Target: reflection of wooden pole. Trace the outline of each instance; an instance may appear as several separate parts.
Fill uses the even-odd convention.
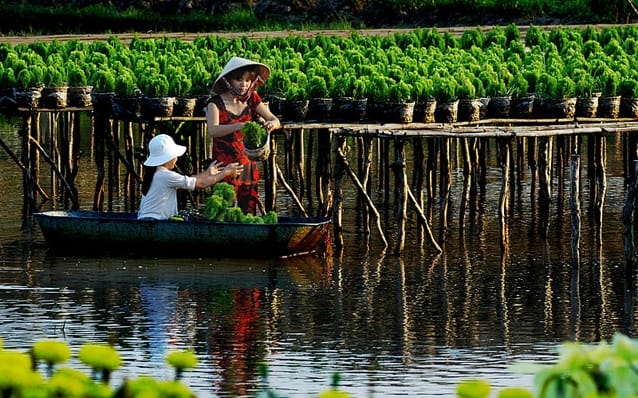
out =
[[[509,205],[510,185],[510,161],[511,141],[506,138],[499,140],[499,144],[501,155],[502,183],[499,202],[499,221],[501,237],[501,249],[506,249],[508,246],[508,223],[507,219],[509,211],[508,209]]]
[[[581,225],[580,213],[580,156],[574,153],[571,158],[570,167],[570,197],[571,231],[571,247],[572,259],[577,265],[580,261],[579,251],[580,233],[580,223]]]

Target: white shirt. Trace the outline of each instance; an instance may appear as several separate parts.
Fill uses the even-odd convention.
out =
[[[160,165],[154,174],[153,179],[147,194],[142,196],[138,213],[138,218],[167,219],[178,214],[177,201],[177,188],[191,191],[195,190],[196,178],[183,175],[168,169]]]

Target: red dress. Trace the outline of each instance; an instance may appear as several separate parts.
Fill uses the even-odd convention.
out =
[[[243,172],[238,178],[227,177],[223,180],[235,186],[237,205],[246,213],[256,214],[256,210],[259,199],[258,193],[259,171],[257,167],[257,163],[248,159],[244,152],[243,137],[241,130],[237,130],[231,134],[221,137],[213,137],[213,158],[221,162],[225,165],[230,163],[237,162],[245,166]],[[222,99],[219,95],[213,95],[208,102],[214,103],[217,107],[219,111],[219,124],[222,125],[243,122],[252,121],[255,114],[255,109],[262,101],[261,97],[254,91],[252,95],[247,101],[247,105],[239,115],[235,115],[227,110]]]

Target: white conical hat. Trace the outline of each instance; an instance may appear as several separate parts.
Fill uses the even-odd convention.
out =
[[[248,66],[253,66],[257,67],[259,75],[264,82],[267,80],[270,74],[270,68],[264,64],[239,57],[233,56],[227,63],[224,67],[220,74],[215,81],[213,87],[213,91],[219,92],[224,90],[220,83],[221,78],[225,76],[231,72],[240,68]]]

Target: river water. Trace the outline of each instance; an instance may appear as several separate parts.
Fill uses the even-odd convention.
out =
[[[281,260],[241,260],[221,258],[145,258],[57,257],[49,255],[37,225],[30,233],[22,227],[22,174],[4,150],[0,152],[0,184],[4,198],[0,211],[0,333],[5,347],[26,350],[41,337],[67,340],[75,352],[84,342],[111,342],[122,356],[123,366],[112,376],[115,387],[124,379],[147,374],[164,380],[174,377],[163,357],[173,349],[193,349],[199,360],[198,367],[185,373],[183,380],[199,397],[225,397],[253,395],[266,384],[259,376],[260,362],[268,366],[268,386],[286,397],[309,397],[328,387],[333,372],[342,374],[341,388],[358,397],[453,397],[457,382],[474,377],[489,380],[495,391],[506,386],[532,386],[533,375],[519,373],[510,366],[519,362],[548,362],[556,358],[556,346],[566,340],[592,342],[611,338],[616,331],[634,334],[635,280],[624,264],[622,213],[625,192],[618,135],[608,137],[608,189],[601,230],[587,219],[587,181],[583,170],[583,212],[579,261],[570,252],[570,229],[568,212],[553,199],[548,240],[539,237],[528,185],[522,184],[511,211],[507,249],[501,250],[497,215],[501,170],[491,165],[476,223],[459,228],[458,200],[452,200],[450,226],[442,255],[416,234],[412,215],[403,255],[392,253],[396,238],[392,208],[384,219],[390,247],[385,250],[374,228],[368,237],[357,222],[354,200],[344,202],[344,249],[327,258],[304,257]],[[81,206],[90,210],[94,184],[89,146],[84,142],[78,186]],[[4,119],[0,124],[0,138],[15,151],[19,151],[18,119]],[[454,170],[453,199],[462,187],[462,172]],[[74,358],[69,365],[84,369]]]

